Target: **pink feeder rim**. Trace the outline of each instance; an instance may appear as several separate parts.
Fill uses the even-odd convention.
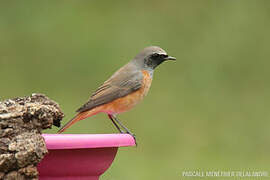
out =
[[[99,178],[111,165],[118,151],[118,147],[129,146],[135,146],[135,142],[133,137],[128,134],[43,134],[47,148],[49,152],[44,158],[37,166],[39,173],[39,179],[42,180],[99,180]]]
[[[135,141],[133,137],[131,135],[127,134],[42,134],[45,140],[47,148],[50,149],[74,149],[95,148],[114,147],[135,146]]]

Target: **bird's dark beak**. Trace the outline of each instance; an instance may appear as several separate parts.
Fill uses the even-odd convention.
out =
[[[175,62],[176,58],[175,57],[169,56],[164,59],[166,60],[174,60]]]

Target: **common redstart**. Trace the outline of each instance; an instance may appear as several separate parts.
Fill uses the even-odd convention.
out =
[[[154,69],[163,62],[169,60],[176,60],[176,58],[167,55],[165,51],[159,47],[155,46],[151,46],[144,49],[132,60],[127,64],[121,68],[116,72],[95,91],[90,98],[89,101],[77,110],[77,115],[61,128],[58,132],[59,133],[63,132],[73,124],[78,121],[97,114],[102,112],[107,113],[112,122],[117,129],[121,133],[127,133],[135,137],[115,116],[121,113],[125,112],[133,108],[137,104],[141,101],[148,92],[153,78]],[[124,131],[121,129],[122,127]]]

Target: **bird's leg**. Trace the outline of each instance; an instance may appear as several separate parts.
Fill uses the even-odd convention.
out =
[[[126,133],[130,134],[134,139],[136,144],[137,147],[136,137],[135,134],[134,134],[126,127],[115,117],[117,116],[111,115],[114,120],[124,129],[125,129]]]
[[[112,115],[113,119],[124,129],[125,129],[126,133],[131,134],[129,135],[133,135],[133,133],[131,133],[131,131],[120,122],[116,117],[117,116]]]
[[[115,119],[111,116],[113,115],[108,114],[108,116],[114,125],[118,130],[120,133],[124,133],[124,130],[123,132],[114,120]]]

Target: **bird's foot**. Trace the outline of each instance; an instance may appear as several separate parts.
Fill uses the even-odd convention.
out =
[[[136,148],[138,146],[136,138],[136,135],[130,132],[127,132],[127,134],[131,135],[133,138],[135,142]]]

